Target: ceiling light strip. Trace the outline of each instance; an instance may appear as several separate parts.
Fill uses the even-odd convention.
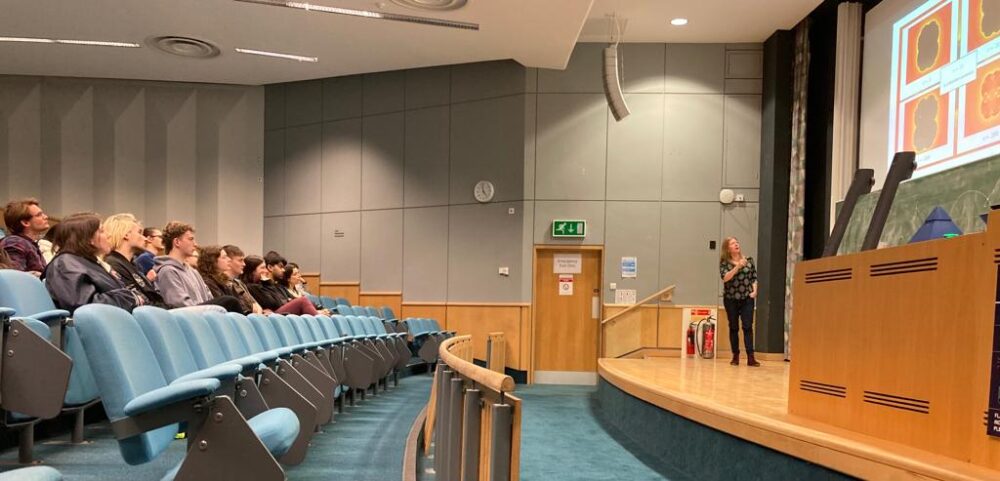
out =
[[[241,48],[235,48],[236,52],[240,53],[263,56],[297,61],[314,63],[318,62],[318,57],[312,57],[289,54]]]
[[[95,46],[113,47],[134,48],[140,48],[141,44],[137,43],[127,42],[101,41],[85,40],[63,39],[23,37],[0,37],[0,42],[27,43],[61,44],[72,45]]]
[[[319,5],[302,2],[274,0],[234,0],[239,2],[289,8],[307,11],[311,11],[366,18],[396,21],[467,30],[479,31],[479,24],[466,22],[439,19],[383,12],[377,12],[348,8]]]

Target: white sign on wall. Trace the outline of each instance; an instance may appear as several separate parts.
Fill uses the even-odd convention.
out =
[[[621,274],[622,278],[637,278],[637,257],[631,256],[633,257],[622,257],[620,266]]]
[[[574,276],[571,274],[563,274],[558,276],[559,292],[559,296],[573,296],[573,286]]]
[[[553,273],[558,274],[577,274],[582,273],[582,254],[578,253],[556,253],[553,257]]]
[[[616,289],[615,292],[615,304],[635,304],[637,300],[637,291],[634,289]]]

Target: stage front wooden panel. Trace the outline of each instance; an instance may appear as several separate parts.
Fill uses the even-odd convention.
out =
[[[985,414],[988,405],[997,275],[994,254],[1000,246],[1000,211],[991,212],[987,232],[803,262],[795,271],[791,342],[791,367],[789,383],[789,413],[995,469],[1000,469],[1000,441],[986,435]]]

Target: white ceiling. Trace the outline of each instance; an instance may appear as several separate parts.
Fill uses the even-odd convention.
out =
[[[609,42],[609,24],[606,15],[616,14],[625,24],[622,42],[718,43],[763,42],[776,30],[792,28],[823,0],[595,0],[586,24],[579,38],[580,42]],[[682,27],[670,26],[670,20],[677,17],[689,19],[689,24]]]
[[[142,79],[255,85],[381,71],[511,58],[529,67],[564,69],[576,41],[608,41],[606,15],[615,12],[627,21],[624,42],[760,42],[777,28],[790,28],[821,0],[468,0],[466,7],[450,12],[421,12],[398,6],[389,1],[361,0],[310,0],[324,5],[390,12],[478,23],[481,30],[472,31],[327,14],[221,0],[0,0],[0,36],[144,42],[149,37],[168,35],[192,36],[218,44],[223,55],[202,61],[171,56],[148,46],[136,49],[0,42],[0,74],[39,75]],[[273,51],[319,57],[317,64],[236,54],[234,47]],[[683,15],[692,21],[684,28],[669,27],[669,19]]]

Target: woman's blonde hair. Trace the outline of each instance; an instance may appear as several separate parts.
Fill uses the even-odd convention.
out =
[[[103,227],[113,249],[117,249],[125,239],[126,235],[136,226],[140,224],[134,215],[130,213],[120,213],[108,217],[103,223]]]
[[[730,244],[734,241],[738,241],[737,237],[726,237],[722,242],[721,247],[720,262],[731,262],[732,258],[730,254],[729,249]]]

